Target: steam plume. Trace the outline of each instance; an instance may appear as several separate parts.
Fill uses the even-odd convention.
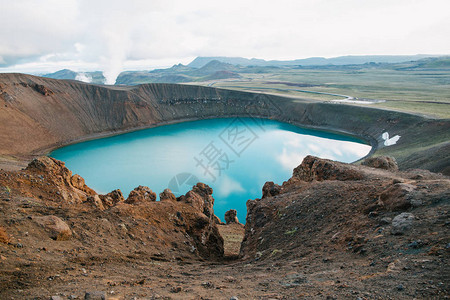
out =
[[[75,80],[82,81],[82,82],[91,83],[92,81],[92,77],[89,75],[85,73],[78,73],[75,78]]]

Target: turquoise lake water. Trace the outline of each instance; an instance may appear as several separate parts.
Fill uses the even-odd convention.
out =
[[[120,187],[126,199],[131,190],[140,185],[148,186],[158,194],[168,187],[178,196],[188,192],[197,181],[206,183],[213,188],[214,206],[215,214],[223,221],[225,212],[230,209],[237,209],[240,222],[245,223],[246,209],[246,200],[260,198],[262,187],[267,180],[280,184],[291,177],[293,168],[299,165],[304,157],[309,154],[344,162],[353,162],[368,154],[372,148],[360,140],[350,137],[331,133],[301,128],[272,120],[245,118],[225,118],[188,122],[147,129],[125,134],[70,145],[53,151],[50,156],[65,162],[69,169],[83,177],[88,185],[99,193],[107,193]]]

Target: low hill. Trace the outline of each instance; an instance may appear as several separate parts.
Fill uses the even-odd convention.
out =
[[[100,71],[88,72],[75,72],[71,70],[67,69],[63,69],[56,72],[42,75],[42,77],[57,79],[77,80],[89,83],[99,84],[103,84],[105,81],[105,77],[104,77],[102,72]]]
[[[148,83],[178,83],[189,82],[193,81],[192,77],[186,75],[180,74],[173,72],[157,72],[135,71],[127,71],[119,74],[116,80],[116,85],[134,85]]]
[[[237,73],[229,71],[217,71],[212,74],[204,77],[201,79],[205,81],[212,80],[230,79],[234,79],[241,78],[241,76]]]
[[[75,79],[78,74],[78,73],[68,69],[62,69],[64,70],[60,70],[53,73],[50,73],[42,75],[42,77],[44,77],[56,79],[64,79],[75,80]]]
[[[193,71],[190,73],[194,76],[205,76],[213,74],[220,71],[235,71],[239,69],[235,66],[231,64],[222,62],[217,60],[212,60],[205,65],[198,69]]]

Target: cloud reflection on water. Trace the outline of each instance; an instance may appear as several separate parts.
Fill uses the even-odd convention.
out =
[[[370,152],[371,146],[354,142],[332,140],[313,136],[303,135],[301,136],[284,136],[287,138],[283,143],[283,148],[276,158],[284,169],[291,170],[299,165],[305,156],[310,155],[318,156],[318,157],[346,162],[352,162],[354,156],[361,157],[366,155]]]

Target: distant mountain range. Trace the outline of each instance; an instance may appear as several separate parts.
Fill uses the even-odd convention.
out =
[[[211,61],[217,60],[218,61],[234,65],[247,66],[297,66],[295,65],[308,66],[335,65],[342,65],[363,64],[372,62],[375,63],[397,63],[409,61],[414,61],[430,57],[438,57],[438,55],[383,55],[361,56],[342,56],[333,58],[313,57],[304,59],[288,60],[284,61],[278,60],[271,60],[267,61],[263,59],[256,59],[254,58],[250,59],[239,57],[198,57],[188,64],[189,67],[198,68],[202,67]]]
[[[200,68],[196,68],[179,64],[166,69],[158,69],[150,71],[132,71],[122,72],[118,77],[115,84],[123,84],[130,85],[144,83],[177,83],[214,80],[234,78],[238,78],[242,77],[237,73],[242,70],[242,67],[236,66],[216,60],[213,60],[208,62]]]
[[[126,71],[119,74],[115,84],[130,85],[149,83],[177,83],[241,78],[245,73],[276,73],[284,69],[299,69],[303,68],[328,69],[342,69],[383,68],[399,70],[410,70],[419,68],[438,69],[450,69],[450,56],[413,55],[415,56],[345,56],[333,58],[312,58],[287,61],[267,61],[260,59],[249,59],[238,57],[198,57],[187,65],[178,64],[166,69],[157,69],[150,71]],[[41,76],[51,78],[76,80],[98,84],[103,84],[105,79],[101,71],[78,73],[67,69]]]

